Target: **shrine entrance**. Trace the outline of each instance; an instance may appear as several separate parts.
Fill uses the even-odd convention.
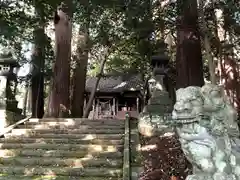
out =
[[[93,102],[93,106],[89,116],[90,119],[104,119],[108,118],[115,119],[124,119],[127,111],[131,117],[137,118],[143,107],[144,103],[144,90],[148,91],[148,87],[144,89],[144,83],[140,75],[136,74],[130,74],[128,75],[122,74],[118,75],[110,75],[100,79],[99,85]],[[86,82],[85,105],[88,100],[91,92],[96,81],[96,78],[92,77],[89,77]]]
[[[98,107],[97,105],[96,109],[97,107],[98,117],[103,118],[112,118],[115,113],[115,107],[113,105],[113,98],[108,98],[104,97],[106,98],[101,98],[97,99],[98,103]]]

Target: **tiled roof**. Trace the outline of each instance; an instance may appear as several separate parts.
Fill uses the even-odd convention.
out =
[[[120,92],[118,93],[129,91],[142,91],[143,89],[144,83],[139,76],[135,74],[136,75],[108,75],[104,77],[101,78],[97,89],[97,92]],[[97,78],[95,77],[88,77],[86,81],[86,92],[91,92],[96,82]]]

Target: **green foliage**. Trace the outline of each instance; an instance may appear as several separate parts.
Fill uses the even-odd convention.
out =
[[[89,28],[91,55],[90,57],[89,72],[95,74],[99,69],[99,61],[98,57],[101,53],[101,49],[108,47],[114,48],[114,50],[108,58],[106,69],[107,72],[137,72],[146,75],[150,73],[150,60],[153,53],[158,49],[157,42],[162,39],[166,39],[167,35],[176,36],[175,27],[177,14],[176,3],[170,3],[163,6],[161,1],[139,0],[124,1],[114,0],[106,0],[102,1],[96,0],[86,0],[82,1],[72,0],[73,16],[72,20],[75,25],[79,25],[84,31],[89,21]],[[25,56],[26,51],[29,51],[28,45],[34,43],[33,32],[42,22],[46,26],[52,23],[53,17],[53,13],[61,2],[60,0],[23,0],[19,1],[0,1],[0,48],[4,47],[12,50],[15,56],[21,63],[25,63],[27,60]],[[219,55],[219,51],[226,52],[233,48],[239,51],[240,39],[239,41],[240,29],[240,3],[233,0],[222,0],[215,2],[209,2],[206,6],[204,10],[206,20],[211,33],[210,35],[213,52],[216,57]],[[46,36],[45,45],[45,71],[48,76],[51,76],[53,57],[53,49],[50,38]],[[219,42],[216,35],[217,25],[220,24],[230,37],[227,41]],[[215,14],[216,9],[223,10],[223,15],[222,19],[216,19]],[[173,48],[169,53],[175,54],[175,42],[173,42]],[[38,8],[38,14],[35,13]],[[222,23],[216,22],[221,20]]]
[[[0,35],[0,45],[11,50],[15,56],[21,63],[25,63],[27,60],[24,54],[31,49],[26,48],[29,44],[33,43],[33,30],[39,26],[39,21],[45,23],[49,22],[52,18],[53,7],[54,1],[43,1],[23,0],[21,1],[1,1],[0,8],[0,20],[1,24]],[[35,7],[39,8],[41,13],[40,15],[36,15],[35,11]],[[38,18],[41,17],[41,19]]]

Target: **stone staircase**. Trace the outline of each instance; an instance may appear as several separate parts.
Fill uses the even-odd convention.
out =
[[[118,180],[122,179],[123,169],[124,129],[124,121],[118,120],[101,120],[79,119],[30,119],[22,125],[19,125],[9,133],[5,134],[5,137],[0,139],[0,180],[18,180],[73,180],[77,179],[86,180]]]

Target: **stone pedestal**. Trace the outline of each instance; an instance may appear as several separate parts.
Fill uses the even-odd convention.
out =
[[[157,126],[164,124],[162,122],[170,116],[172,111],[172,101],[169,97],[169,93],[165,91],[165,89],[164,85],[159,82],[157,83],[160,84],[163,89],[159,88],[156,86],[152,94],[152,96],[149,100],[148,105],[145,106],[143,112],[140,114],[138,127],[141,134],[145,136],[155,136],[159,134],[163,134],[163,132],[158,132],[158,130],[163,128],[161,128]],[[164,128],[167,131],[171,131],[171,129]]]

